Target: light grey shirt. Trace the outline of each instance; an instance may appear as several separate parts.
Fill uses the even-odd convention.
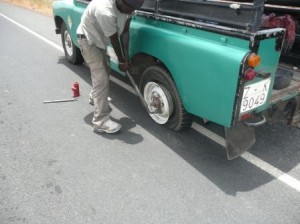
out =
[[[89,3],[87,8],[81,18],[81,22],[77,29],[77,34],[84,34],[87,38],[89,44],[94,44],[98,47],[105,50],[110,43],[109,37],[118,32],[119,35],[121,35],[124,29],[125,24],[128,17],[128,15],[120,12],[116,6],[116,0],[94,0]]]

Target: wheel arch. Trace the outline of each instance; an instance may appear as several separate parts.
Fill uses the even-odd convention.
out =
[[[168,72],[171,78],[174,82],[176,85],[176,82],[173,77],[167,65],[158,57],[142,52],[140,52],[131,57],[131,61],[133,65],[133,69],[132,72],[135,76],[135,80],[139,83],[142,75],[147,68],[151,66],[155,65],[159,66]]]
[[[63,22],[64,22],[63,18],[62,18],[59,16],[55,16],[54,19],[56,29],[55,30],[56,34],[61,34],[61,27]]]

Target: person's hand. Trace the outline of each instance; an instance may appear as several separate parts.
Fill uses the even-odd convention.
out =
[[[121,63],[120,62],[118,66],[120,71],[125,72],[129,69],[130,65],[130,62],[126,60],[125,61]]]

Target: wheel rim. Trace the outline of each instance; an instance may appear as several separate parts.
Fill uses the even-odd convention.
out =
[[[66,51],[69,56],[72,56],[73,54],[73,45],[71,37],[68,31],[66,30],[64,33],[64,43]]]
[[[171,115],[173,110],[173,106],[171,98],[169,92],[162,86],[154,82],[149,82],[145,85],[144,90],[144,98],[150,110],[150,111],[154,111],[154,113],[150,115],[154,121],[158,123],[159,124],[166,124],[169,119]]]

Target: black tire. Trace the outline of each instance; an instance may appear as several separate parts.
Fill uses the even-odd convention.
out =
[[[64,51],[65,55],[65,57],[67,60],[69,62],[73,64],[82,64],[83,62],[83,57],[82,57],[80,49],[75,45],[71,38],[70,32],[69,31],[65,24],[66,23],[62,23],[61,28],[61,38]]]
[[[167,108],[169,108],[169,113],[164,122],[159,122],[153,114],[149,114],[155,122],[173,130],[178,131],[189,128],[193,122],[193,118],[191,114],[187,113],[187,112],[184,108],[177,89],[175,84],[169,73],[164,69],[160,67],[155,65],[148,68],[143,72],[140,82],[140,89],[149,107],[153,110],[154,107],[151,108],[149,101],[149,90],[152,85],[159,85],[154,88],[152,93],[157,88],[164,93],[167,100],[169,104]],[[162,104],[162,108],[166,105]],[[160,99],[159,102],[163,102]],[[156,97],[151,97],[152,99]],[[156,115],[159,116],[159,113]]]

